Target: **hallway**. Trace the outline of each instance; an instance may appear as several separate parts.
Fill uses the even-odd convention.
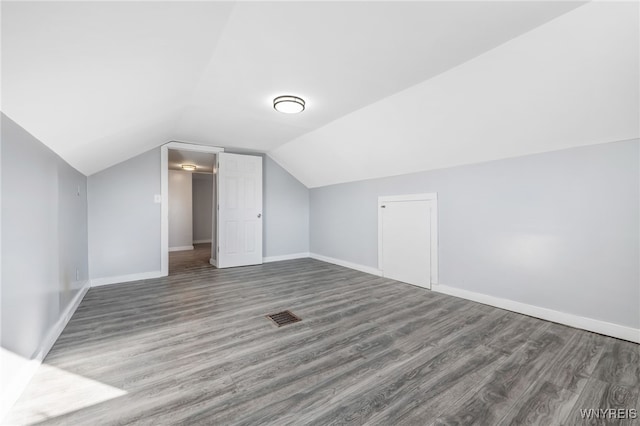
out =
[[[211,243],[204,243],[202,244],[194,244],[194,250],[177,251],[169,253],[169,275],[173,275],[192,270],[209,267],[214,268],[209,262],[211,255]]]

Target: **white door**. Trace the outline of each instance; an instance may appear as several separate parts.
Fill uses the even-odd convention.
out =
[[[217,230],[218,250],[216,262],[218,268],[262,264],[262,157],[225,153],[218,153],[217,182],[217,195],[218,199]]]
[[[381,267],[384,277],[431,289],[431,202],[426,200],[416,200],[414,201],[400,201],[382,202],[380,206],[381,222]]]
[[[211,254],[210,263],[215,266],[217,266],[217,260],[218,256],[217,251],[217,215],[218,208],[217,185],[218,181],[217,177],[217,173],[218,154],[216,154],[214,161],[214,172],[212,176],[213,181],[212,188],[212,207],[211,218],[212,222],[211,233]]]

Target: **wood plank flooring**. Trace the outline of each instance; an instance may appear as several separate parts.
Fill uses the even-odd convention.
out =
[[[189,250],[170,252],[169,255],[169,274],[172,275],[186,272],[192,269],[196,269],[204,267],[210,267],[209,261],[211,257],[211,243],[203,243],[201,244],[193,244],[194,248],[193,250]]]
[[[551,323],[314,260],[302,259],[219,271],[206,265],[188,265],[166,278],[91,289],[7,420],[11,424],[110,425],[135,424],[295,425],[360,424],[391,425],[515,425],[640,424],[638,419],[581,419],[580,409],[638,409],[640,389],[640,354],[639,345]],[[265,315],[289,309],[303,321],[278,328]]]

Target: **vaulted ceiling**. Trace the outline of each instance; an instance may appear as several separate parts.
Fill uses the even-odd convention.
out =
[[[172,140],[266,152],[309,187],[346,181],[429,169],[638,136],[638,16],[636,3],[516,2],[59,2],[2,2],[2,111],[85,174],[91,174]],[[299,115],[279,114],[272,109],[273,97],[292,93],[307,100],[307,109]]]

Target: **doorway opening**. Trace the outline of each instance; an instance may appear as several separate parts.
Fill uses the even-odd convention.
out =
[[[161,190],[162,194],[161,223],[161,267],[163,276],[195,268],[210,267],[215,258],[217,189],[216,184],[217,174],[216,166],[218,153],[223,152],[222,148],[175,142],[171,142],[161,147]]]
[[[206,246],[202,248],[202,255],[208,251],[210,254],[209,263],[218,268],[223,268],[261,264],[263,260],[262,253],[262,215],[263,203],[262,199],[263,177],[262,156],[228,153],[222,148],[176,142],[172,142],[161,146],[161,268],[163,277],[169,275],[169,251],[182,252],[197,250],[199,243],[210,244],[210,251]],[[198,171],[198,161],[202,153],[213,154],[212,179],[213,178],[210,216],[206,220],[211,223],[211,243],[201,240],[199,236],[194,237],[193,218],[194,171]],[[177,207],[170,209],[170,187],[175,185],[174,194],[182,195],[184,209]],[[180,220],[178,216],[191,217],[191,225],[170,226],[170,215],[177,224]],[[170,170],[170,153],[178,170]],[[178,228],[182,229],[186,236],[181,239],[175,233]],[[191,185],[190,189],[181,188],[177,182]],[[184,175],[185,166],[196,166],[186,167],[192,174]],[[190,258],[189,254],[182,253],[182,257]],[[199,188],[200,182],[194,184]]]
[[[211,249],[212,243],[215,239],[215,211],[212,204],[215,199],[215,174],[216,154],[204,152],[170,149],[168,153],[169,253],[169,274],[173,274],[203,267],[210,267]]]

